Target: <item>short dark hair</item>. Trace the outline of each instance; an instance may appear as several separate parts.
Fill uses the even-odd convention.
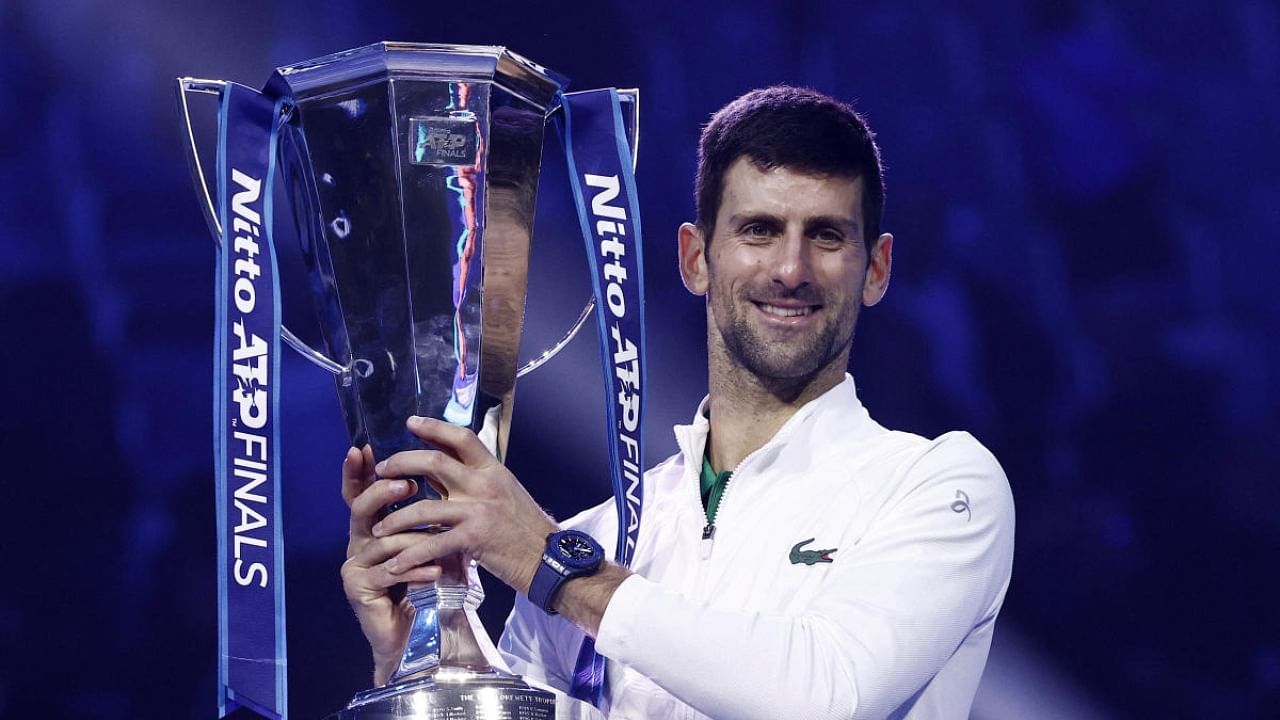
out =
[[[863,116],[851,106],[814,90],[784,85],[778,85],[750,92],[734,100],[713,115],[700,137],[695,194],[697,224],[709,242],[714,229],[716,217],[722,201],[725,173],[739,157],[745,156],[758,167],[765,170],[781,167],[817,174],[863,179],[862,211],[864,240],[868,254],[879,235],[884,203],[883,168],[874,135]]]

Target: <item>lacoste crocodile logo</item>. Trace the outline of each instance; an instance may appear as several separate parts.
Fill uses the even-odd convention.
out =
[[[815,538],[809,538],[798,543],[791,548],[789,556],[791,564],[804,564],[810,566],[820,563],[833,563],[833,558],[829,555],[839,549],[835,548],[817,550],[802,550],[801,548],[806,545],[813,542]]]

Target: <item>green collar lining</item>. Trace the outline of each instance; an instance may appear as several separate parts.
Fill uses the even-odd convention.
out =
[[[700,489],[708,524],[712,524],[725,487],[733,472],[729,470],[718,473],[713,468],[708,457],[704,454],[700,483]]]

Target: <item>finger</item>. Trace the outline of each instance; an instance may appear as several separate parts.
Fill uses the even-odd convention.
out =
[[[383,562],[372,567],[368,568],[352,566],[344,568],[343,577],[344,589],[350,597],[358,598],[365,597],[376,597],[384,594],[387,589],[404,582],[421,583],[429,583],[437,581],[441,574],[441,568],[437,565],[423,565],[393,574]]]
[[[412,480],[398,479],[384,479],[375,481],[356,497],[351,504],[351,512],[350,531],[353,536],[367,536],[371,534],[371,528],[375,521],[378,511],[386,505],[409,496],[414,492],[414,484]]]
[[[383,569],[384,577],[390,582],[386,587],[403,582],[416,583],[433,583],[440,579],[442,571],[439,565],[424,565],[400,574],[393,574]]]
[[[410,431],[420,438],[449,452],[466,465],[477,468],[481,468],[497,462],[489,450],[471,430],[437,419],[411,415],[406,424]]]
[[[426,533],[403,533],[371,540],[364,544],[347,558],[343,565],[344,569],[350,567],[358,569],[369,569],[384,563],[388,560],[414,544],[421,541],[426,537]]]
[[[426,527],[448,525],[458,525],[466,519],[470,511],[470,505],[464,501],[421,500],[398,510],[388,515],[371,528],[372,536],[383,537],[404,533],[404,531]]]
[[[447,495],[452,495],[454,490],[465,487],[465,480],[471,469],[445,452],[434,450],[412,450],[397,453],[376,466],[376,472],[383,478],[396,478],[424,476],[444,487]]]
[[[368,485],[366,479],[373,477],[371,469],[366,473],[363,453],[358,449],[354,447],[348,449],[342,463],[342,496],[349,509],[355,499]]]
[[[390,574],[399,576],[411,569],[443,557],[467,550],[467,539],[462,532],[450,531],[436,534],[424,534],[422,540],[409,546],[382,564]]]

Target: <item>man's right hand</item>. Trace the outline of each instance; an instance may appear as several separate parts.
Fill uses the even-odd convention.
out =
[[[351,511],[347,557],[341,569],[344,591],[373,652],[375,685],[380,686],[386,683],[400,661],[413,617],[413,607],[405,598],[396,603],[389,595],[390,588],[402,582],[425,583],[435,581],[439,575],[439,567],[426,565],[393,574],[387,571],[384,563],[421,538],[411,531],[375,538],[371,529],[377,520],[378,511],[388,504],[411,495],[414,489],[411,480],[377,479],[374,470],[374,459],[371,448],[366,445],[363,449],[351,448],[344,459],[342,470],[342,495]]]

